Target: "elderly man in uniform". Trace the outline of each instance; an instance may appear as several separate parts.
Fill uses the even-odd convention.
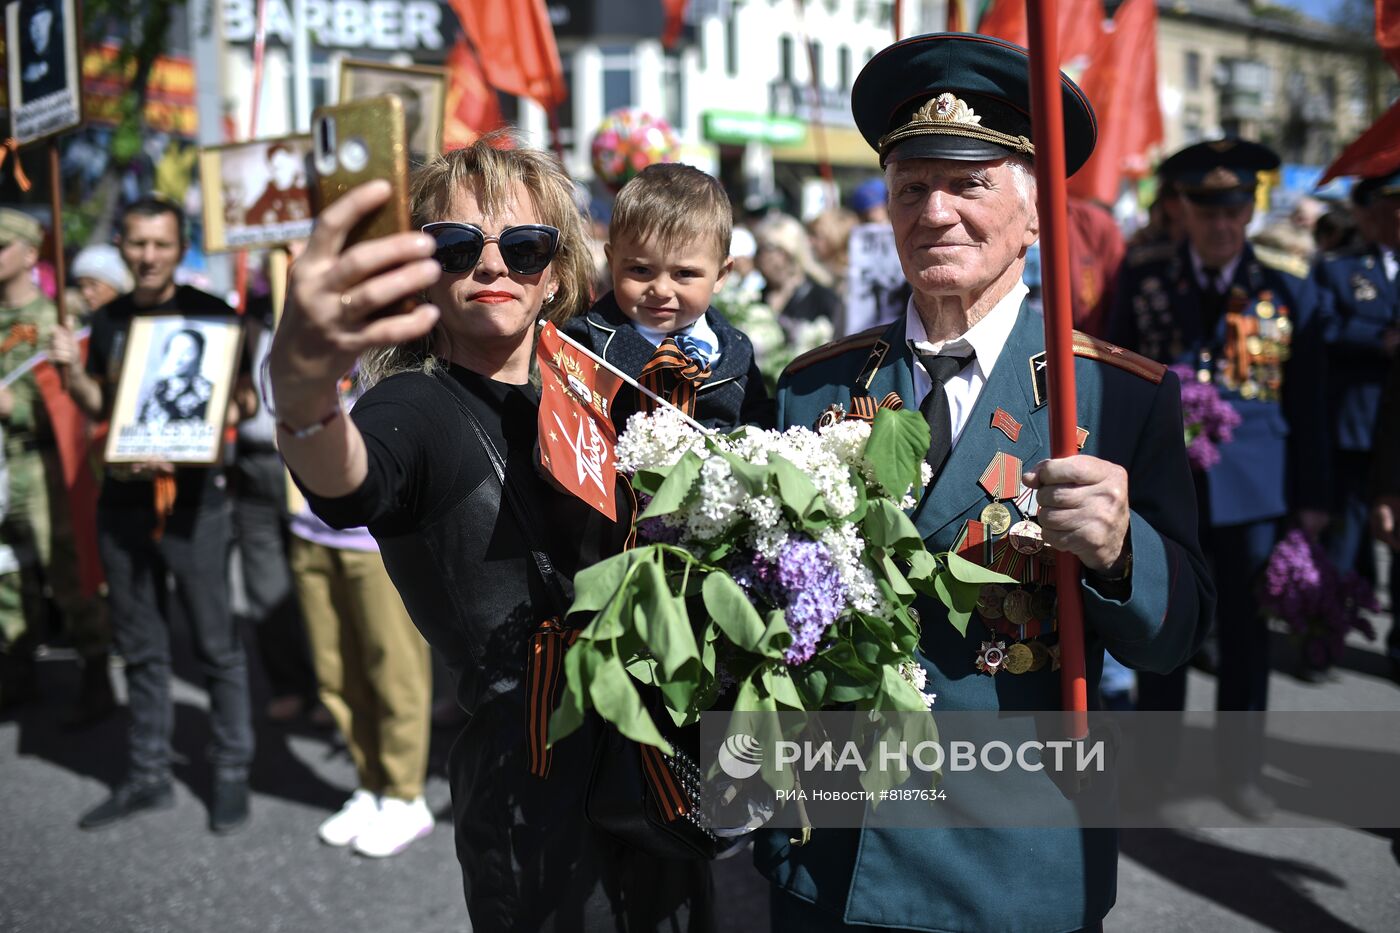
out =
[[[1219,649],[1217,708],[1226,712],[1266,710],[1270,666],[1268,629],[1256,596],[1258,582],[1285,518],[1293,517],[1313,536],[1323,529],[1331,493],[1325,427],[1322,349],[1316,295],[1303,261],[1258,256],[1246,240],[1259,174],[1278,167],[1280,158],[1266,146],[1228,139],[1194,144],[1164,161],[1161,173],[1176,178],[1187,241],[1175,249],[1135,255],[1123,272],[1109,337],[1158,361],[1186,366],[1198,381],[1212,383],[1241,419],[1232,440],[1219,446],[1220,460],[1197,478],[1203,501],[1202,538],[1213,565],[1220,596],[1216,624]],[[1245,726],[1240,734],[1221,731],[1222,762],[1229,785],[1227,803],[1248,817],[1262,817],[1272,806],[1257,780],[1262,761],[1262,730]],[[1166,685],[1144,679],[1143,693],[1158,700],[1144,705],[1157,709],[1184,709],[1185,671],[1179,670]]]
[[[961,636],[932,600],[918,604],[925,625],[920,656],[940,708],[979,710],[1057,709],[1060,701],[1053,594],[1042,571],[1052,550],[1072,553],[1081,560],[1090,697],[1094,696],[1105,647],[1132,665],[1165,671],[1183,662],[1200,642],[1214,599],[1196,539],[1194,500],[1180,427],[1179,384],[1166,368],[1080,334],[1074,344],[1082,454],[1061,460],[1049,457],[1043,321],[1025,305],[1024,254],[1039,235],[1029,113],[1029,71],[1026,50],[997,39],[935,33],[885,48],[866,65],[852,89],[855,121],[883,163],[898,253],[913,294],[895,323],[844,339],[794,361],[780,383],[778,400],[781,425],[807,425],[884,404],[917,407],[931,423],[930,461],[936,477],[911,516],[932,551],[947,550],[971,534],[992,541],[994,554],[1013,546],[1028,558],[1012,570],[1018,584],[984,589],[978,612]],[[1064,931],[1099,928],[1115,897],[1117,839],[1111,831],[1032,829],[891,830],[868,827],[859,831],[816,828],[806,846],[775,832],[759,836],[754,861],[774,885],[774,929],[817,931],[875,927],[895,930]],[[1078,88],[1062,76],[1067,168],[1073,172],[1089,157],[1097,134],[1092,109]],[[1005,601],[1041,607],[1036,626],[1010,623]]]
[[[1332,435],[1337,521],[1329,531],[1331,556],[1341,569],[1370,569],[1370,542],[1367,535],[1367,503],[1364,491],[1373,449],[1380,433],[1377,417],[1383,384],[1400,347],[1400,260],[1400,175],[1400,171],[1358,181],[1351,193],[1361,241],[1355,245],[1320,257],[1314,268],[1328,357],[1328,411]],[[1400,672],[1400,627],[1392,627],[1388,646],[1394,672]]]

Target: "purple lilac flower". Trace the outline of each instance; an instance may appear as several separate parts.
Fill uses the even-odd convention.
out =
[[[757,555],[732,567],[731,575],[753,597],[761,599],[783,610],[794,641],[785,654],[785,662],[791,666],[807,662],[816,652],[822,637],[845,608],[846,600],[845,586],[826,546],[810,540],[793,538],[784,545],[775,563]]]
[[[1181,400],[1188,459],[1194,471],[1206,471],[1219,462],[1218,444],[1228,443],[1233,437],[1233,429],[1240,424],[1241,418],[1234,408],[1222,399],[1214,384],[1199,382],[1190,367],[1178,365],[1171,368],[1181,381]]]
[[[1304,640],[1305,656],[1314,666],[1324,667],[1341,657],[1346,634],[1353,629],[1374,639],[1374,628],[1360,613],[1362,609],[1376,611],[1377,603],[1369,584],[1355,572],[1340,573],[1319,546],[1296,528],[1287,534],[1274,548],[1265,570],[1263,608],[1274,613],[1284,620],[1292,633]]]

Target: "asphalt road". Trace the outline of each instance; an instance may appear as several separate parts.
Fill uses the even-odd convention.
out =
[[[74,821],[121,775],[123,715],[77,735],[58,728],[62,703],[76,688],[76,667],[60,650],[41,663],[43,698],[0,723],[0,931],[25,933],[239,931],[315,933],[428,933],[469,930],[453,849],[443,766],[451,734],[435,734],[427,798],[440,820],[435,832],[399,857],[375,862],[318,844],[315,826],[338,807],[354,785],[349,758],[331,732],[306,726],[284,729],[260,723],[253,779],[255,815],[244,832],[217,838],[205,831],[209,771],[199,756],[208,735],[203,696],[186,678],[177,683],[177,750],[187,757],[177,768],[177,807],[93,833],[79,832]],[[1125,831],[1122,840],[1117,906],[1105,924],[1108,931],[1299,931],[1390,931],[1400,929],[1400,869],[1387,836],[1349,828]],[[1400,688],[1390,681],[1378,645],[1355,644],[1335,682],[1313,687],[1276,672],[1271,689],[1275,708],[1400,710]],[[767,931],[766,892],[742,855],[716,866],[725,931]],[[1213,706],[1214,680],[1192,671],[1189,704],[1195,710]],[[179,668],[188,679],[192,667],[186,654]]]

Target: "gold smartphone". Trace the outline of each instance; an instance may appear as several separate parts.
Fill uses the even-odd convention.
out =
[[[312,117],[312,150],[308,158],[313,180],[311,195],[313,212],[318,214],[354,187],[374,179],[387,179],[393,187],[392,195],[380,208],[357,223],[348,236],[346,245],[408,231],[410,227],[408,180],[408,151],[402,102],[397,96],[388,94],[317,108]]]

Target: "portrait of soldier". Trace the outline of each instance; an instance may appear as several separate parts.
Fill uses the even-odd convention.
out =
[[[58,0],[25,0],[19,8],[20,38],[20,72],[22,101],[27,102],[35,101],[64,89],[67,82],[67,74],[62,9]]]
[[[301,155],[285,144],[279,142],[271,145],[267,150],[266,161],[268,180],[266,187],[244,214],[244,224],[251,226],[269,225],[307,219],[310,215],[309,204]]]
[[[144,394],[137,413],[137,422],[146,425],[157,425],[193,421],[205,421],[214,384],[201,374],[205,349],[205,336],[195,328],[183,328],[172,333],[165,341],[161,363],[154,376],[154,382]]]

